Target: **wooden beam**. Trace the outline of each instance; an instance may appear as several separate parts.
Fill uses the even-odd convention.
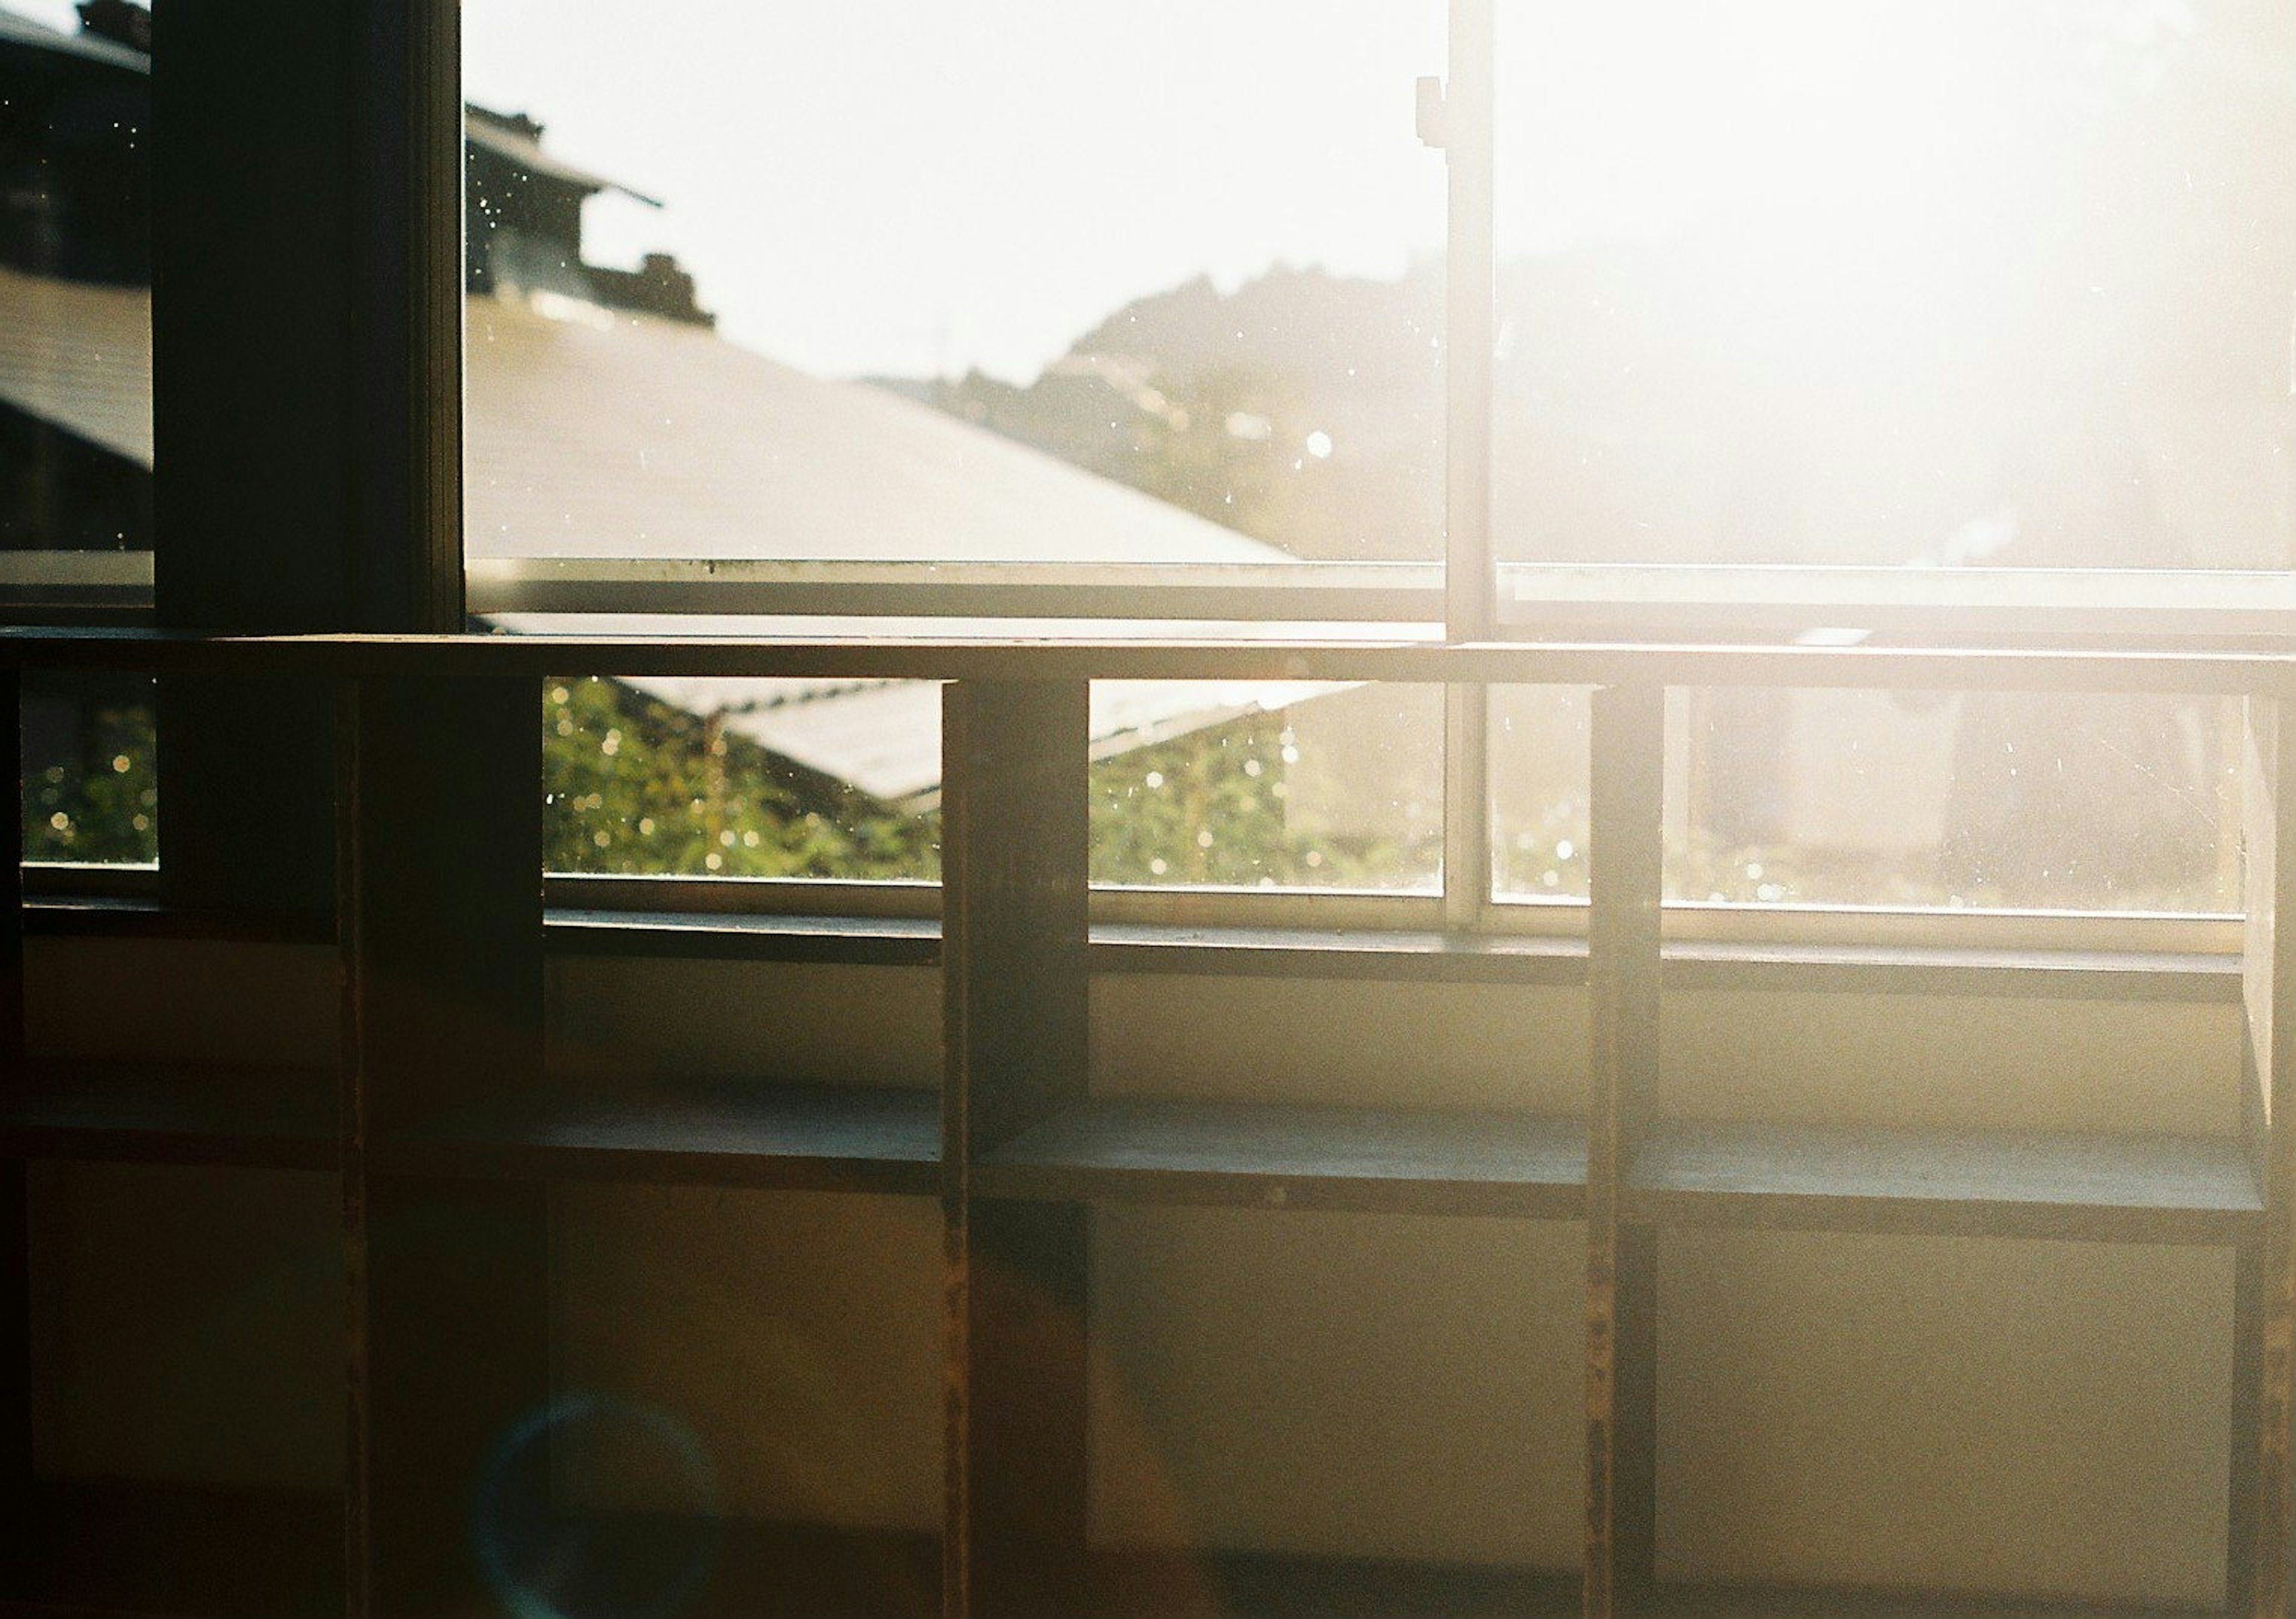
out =
[[[538,696],[530,683],[408,680],[364,683],[341,694],[343,1048],[344,1221],[351,1282],[349,1313],[352,1613],[399,1618],[488,1607],[488,1524],[472,1516],[483,1483],[499,1476],[521,1492],[545,1488],[546,1434],[532,1429],[548,1398],[546,1195],[543,1185],[389,1174],[377,1166],[377,1142],[449,1108],[531,1094],[541,1083],[543,993]]]
[[[943,1161],[946,1357],[944,1614],[954,1619],[1076,1613],[1086,1591],[1086,1436],[1085,1385],[1088,1286],[1088,1212],[1081,1203],[986,1199],[975,1194],[980,1158],[1085,1094],[1086,1077],[1087,685],[1069,682],[955,683],[945,693],[943,847],[946,1055]]]
[[[1587,1278],[1587,1483],[1585,1585],[1589,1619],[1632,1612],[1647,1599],[1655,1579],[1656,1235],[1623,1220],[1621,1197],[1635,1153],[1646,1135],[1657,1102],[1660,986],[1660,914],[1662,884],[1663,687],[1601,688],[1593,698],[1590,798],[1588,1254]]]
[[[156,125],[152,298],[155,604],[160,623],[184,629],[242,633],[452,632],[464,627],[460,552],[461,106],[455,0],[179,1],[156,8],[152,94]],[[192,678],[189,671],[160,686],[162,888],[176,904],[205,909],[326,912],[332,876],[328,699],[316,683]]]
[[[12,1577],[21,1570],[30,1548],[22,1542],[33,1520],[31,1496],[33,1449],[29,1168],[23,1158],[0,1159],[0,1513],[12,1528],[0,1546],[0,1571]],[[0,754],[9,785],[0,837],[0,1101],[13,1105],[27,1088],[24,935],[20,676],[11,671],[0,676]]]
[[[461,101],[455,0],[181,0],[156,8],[152,88],[155,122],[152,323],[156,595],[163,624],[238,632],[453,631],[463,627],[460,544]]]

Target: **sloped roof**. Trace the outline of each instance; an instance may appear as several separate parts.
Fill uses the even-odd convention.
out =
[[[917,805],[936,801],[941,785],[939,684],[909,680],[870,682],[651,678],[626,683],[690,714],[722,713],[726,729],[849,784],[883,802]],[[1281,708],[1346,687],[1310,682],[1259,685],[1232,682],[1094,683],[1087,722],[1093,758],[1111,756],[1254,712]]]
[[[584,307],[473,298],[468,304],[467,538],[472,554],[957,560],[1260,562],[1283,553],[1130,489],[882,389],[809,377],[681,322]],[[35,279],[0,268],[0,307],[29,317],[0,321],[0,398],[148,468],[152,457],[149,293]],[[728,726],[776,752],[890,802],[927,799],[939,789],[939,691],[931,683],[645,680],[629,683],[689,712],[725,711]],[[1113,753],[1338,688],[1297,683],[1273,690],[1201,682],[1095,686],[1090,724],[1095,754]],[[549,628],[652,634],[771,633],[767,619],[552,618]]]
[[[66,34],[4,10],[0,10],[0,45],[24,45],[74,56],[141,73],[149,73],[149,59],[142,53],[108,39],[85,33]]]
[[[657,556],[848,560],[1259,562],[1284,560],[1281,552],[1049,456],[881,389],[814,378],[727,342],[709,330],[644,315],[570,306],[555,319],[521,303],[474,297],[469,303],[466,506],[469,549],[476,556]],[[0,397],[146,467],[152,463],[150,293],[0,271]]]
[[[512,126],[504,116],[467,102],[464,124],[466,140],[524,169],[592,192],[613,190],[655,209],[663,207],[661,200],[569,162],[545,149],[537,137]]]
[[[814,378],[731,343],[709,330],[644,315],[562,303],[472,298],[468,306],[467,540],[473,555],[641,555],[857,560],[1269,561],[1284,553],[1118,484],[879,388]]]
[[[148,469],[152,460],[151,332],[149,291],[45,279],[0,270],[0,399]]]

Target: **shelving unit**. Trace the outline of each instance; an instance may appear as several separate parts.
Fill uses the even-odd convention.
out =
[[[2066,655],[2055,662],[1597,648],[766,648],[742,643],[521,645],[479,638],[228,642],[54,634],[0,637],[0,712],[13,713],[15,668],[47,660],[211,671],[240,660],[333,683],[342,1047],[335,1073],[29,1062],[23,1048],[21,879],[0,892],[2,1252],[0,1454],[26,1535],[60,1509],[29,1466],[26,1165],[70,1159],[323,1169],[340,1180],[347,1468],[339,1518],[343,1604],[353,1615],[484,1613],[496,1600],[465,1554],[464,1501],[498,1443],[550,1400],[550,1185],[578,1181],[932,1198],[942,1226],[946,1500],[938,1608],[952,1617],[1073,1612],[1088,1590],[1111,1612],[1154,1587],[1146,1570],[1088,1544],[1086,1386],[1093,1209],[1114,1203],[1585,1222],[1587,1525],[1583,1584],[1513,1571],[1362,1570],[1353,1593],[1447,1593],[1467,1611],[2057,1614],[2048,1603],[1670,1590],[1658,1583],[1658,1286],[1664,1232],[1699,1225],[2224,1247],[2236,1256],[2229,1547],[2233,1615],[2285,1619],[2295,1294],[2289,1228],[2296,1130],[2296,1051],[2274,1039],[2272,1008],[2296,993],[2296,944],[2275,929],[2296,879],[2278,832],[2290,721],[2272,696],[2296,677],[2283,661]],[[1803,684],[2061,683],[2250,693],[2246,1132],[2240,1138],[1858,1130],[1669,1116],[1662,1078],[1660,810],[1665,685],[1721,678]],[[1592,734],[1593,896],[1584,973],[1590,1002],[1586,1116],[1283,1106],[1093,1094],[1085,789],[1087,680],[1211,671],[1226,677],[1538,679],[1596,683]],[[546,1071],[535,682],[546,671],[845,669],[857,665],[949,683],[944,742],[945,1075],[940,1092]],[[186,1614],[276,1612],[265,1595],[203,1578],[199,1547],[252,1506],[128,1490],[103,1509],[183,1571],[162,1607]],[[914,1568],[921,1547],[753,1527],[723,1567]],[[1226,1558],[1222,1601],[1309,1599],[1316,1575],[1281,1558]],[[1476,977],[1552,985],[1581,971],[1567,951],[1478,952]],[[761,1593],[714,1589],[700,1612],[750,1612]],[[314,1502],[267,1509],[307,1547]],[[898,960],[930,959],[931,941],[897,929]],[[727,950],[726,928],[702,927],[697,953]],[[811,1612],[853,1594],[804,1585]]]
[[[1593,728],[1593,1120],[1589,1161],[1589,1613],[1734,1612],[1726,1594],[1666,1590],[1658,1579],[1658,1294],[1663,1233],[1694,1227],[2218,1246],[2234,1250],[2236,1279],[2227,1558],[2228,1613],[2278,1615],[2288,1611],[2288,1362],[2263,1347],[2288,1327],[2296,1295],[2270,1303],[2262,1279],[2286,1273],[2292,1065],[2271,1047],[2269,1010],[2287,971],[2272,928],[2292,876],[2275,831],[2284,789],[2275,766],[2284,722],[2278,703],[2251,698],[2248,710],[2247,1085],[2244,1138],[2005,1131],[1877,1130],[1667,1116],[1660,1038],[1661,786],[1665,748],[1662,686],[1616,685],[1596,693]],[[1922,1600],[1772,1591],[1742,1599],[1764,1612],[1926,1612]],[[1939,1600],[1939,1612],[2049,1613],[2048,1603],[1984,1605]]]

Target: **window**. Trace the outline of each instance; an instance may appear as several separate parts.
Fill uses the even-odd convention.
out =
[[[0,585],[38,615],[96,610],[148,594],[152,527],[150,289],[151,138],[147,18],[125,6],[93,7],[86,27],[68,5],[0,16]],[[156,855],[156,781],[150,683],[46,678],[27,691],[23,720],[23,822],[29,858],[74,863],[147,863]]]
[[[1248,22],[1183,8],[1147,22],[1103,6],[1049,8],[1023,50],[985,52],[964,8],[938,15],[899,60],[849,70],[878,10],[798,37],[753,8],[706,4],[631,34],[522,0],[485,0],[464,17],[468,427],[463,533],[472,607],[500,626],[838,633],[1189,633],[1704,639],[2250,635],[2289,603],[2285,307],[2296,239],[2276,179],[2283,108],[2257,87],[2288,43],[2259,7],[2112,0],[2032,12],[1767,0],[1726,13],[1658,0],[1594,19],[1535,4],[1257,7]],[[2050,714],[1960,697],[1852,703],[1786,694],[1681,708],[1676,898],[1688,904],[2222,912],[2238,814],[2217,716],[2130,706],[2080,746],[2140,757],[2127,772],[2062,753]],[[0,392],[20,616],[128,614],[149,599],[148,31],[133,7],[44,5],[10,29],[16,187],[10,264],[36,319]],[[1509,693],[1454,693],[1414,720],[1414,759],[1376,826],[1347,830],[1292,806],[1208,832],[1233,865],[1163,849],[1144,814],[1175,749],[1241,760],[1285,732],[1321,732],[1335,776],[1386,781],[1395,725],[1344,734],[1309,715],[1436,699],[1168,688],[1103,699],[1095,738],[1107,883],[1443,891],[1452,923],[1545,927],[1578,892],[1584,751]],[[937,765],[930,693],[888,687],[693,691],[559,681],[544,706],[553,869],[586,875],[931,880]],[[26,825],[44,854],[151,859],[158,812],[144,706],[95,695],[69,740],[43,709]],[[2112,877],[2023,880],[1952,870],[1939,807],[1988,794],[1974,761],[1992,745],[2095,784],[2098,836],[2137,850]],[[1854,805],[1883,769],[1919,783],[1929,822],[1866,827]],[[1233,895],[1198,897],[1196,914],[1288,915]]]
[[[803,35],[734,6],[633,36],[512,0],[469,11],[471,408],[467,544],[474,601],[512,626],[724,628],[753,610],[797,633],[1198,630],[1283,617],[1338,632],[1724,639],[2251,626],[2255,575],[2284,568],[2284,289],[2296,276],[2265,104],[2218,90],[2278,47],[2246,10],[2114,0],[2008,19],[1980,9],[1766,1],[1722,14],[1660,0],[1594,19],[1538,5],[1259,7],[1207,57],[1208,17],[1064,7],[986,56],[964,8],[939,14],[897,60],[857,49],[871,8]],[[2043,705],[1983,698],[1837,699],[1686,693],[1678,715],[1672,895],[1702,905],[2222,912],[2239,811],[2215,713],[2120,703],[2069,732]],[[1125,887],[1445,888],[1451,920],[1529,927],[1583,891],[1584,749],[1551,694],[1354,697],[1264,692],[1237,704],[1177,688],[1097,699],[1160,711],[1095,725],[1101,879]],[[590,686],[593,724],[550,721],[554,864],[572,871],[930,877],[935,743],[922,691],[664,692]],[[1250,791],[1165,795],[1174,748],[1247,765],[1285,733],[1322,731],[1338,777],[1388,782],[1395,724],[1314,722],[1368,706],[1415,714],[1410,779],[1355,838]],[[2118,857],[2073,873],[2041,848],[2018,870],[1955,864],[1972,802],[2040,774],[2069,783]],[[756,760],[739,827],[719,824],[724,758]],[[1918,783],[1893,823],[1862,808],[1882,781]],[[667,126],[636,110],[675,97],[709,114]],[[2168,601],[2122,570],[2182,570]],[[1407,125],[1406,81],[1447,76]],[[867,736],[870,768],[814,739]]]

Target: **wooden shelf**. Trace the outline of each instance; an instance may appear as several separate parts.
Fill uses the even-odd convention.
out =
[[[2230,1243],[2260,1226],[2263,1203],[2239,1144],[2230,1139],[2062,1132],[1961,1132],[1702,1122],[1661,1125],[1629,1166],[1621,1209],[1627,1218],[1658,1224],[1964,1234],[2158,1243]]]
[[[496,1180],[580,1180],[833,1191],[929,1194],[938,1190],[940,1124],[939,1094],[920,1090],[714,1081],[603,1095],[554,1090],[497,1100],[431,1118],[373,1143],[375,1165],[390,1172]]]
[[[23,1090],[0,1100],[0,1157],[52,1160],[101,1161],[332,1170],[337,1166],[336,1083],[329,1069],[122,1061],[41,1061],[31,1064]]]
[[[2222,1611],[1971,1594],[1895,1593],[1818,1588],[1745,1587],[1668,1584],[1635,1611],[1652,1619],[2175,1619],[2178,1615],[2223,1619]]]
[[[1107,1201],[1573,1217],[1583,1214],[1587,1149],[1583,1121],[1491,1112],[1411,1112],[1189,1101],[1103,1100],[1062,1109],[1043,1124],[984,1156],[974,1180],[980,1196],[1052,1201]]]
[[[334,943],[333,919],[325,913],[203,910],[166,904],[154,895],[46,894],[29,898],[24,908],[24,931],[30,936],[124,940],[201,941],[246,944],[324,945]]]

